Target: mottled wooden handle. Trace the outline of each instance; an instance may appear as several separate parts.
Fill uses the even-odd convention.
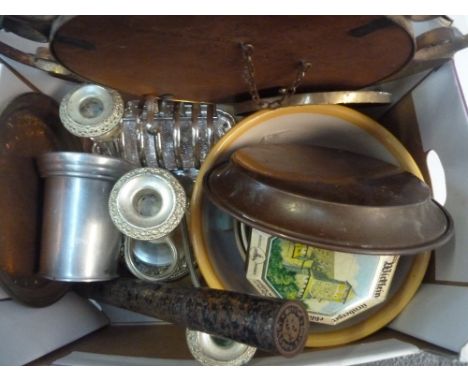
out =
[[[165,284],[155,284],[133,279],[121,278],[110,282],[89,284],[78,289],[88,297],[105,303],[148,315],[192,329],[223,337],[253,346],[265,351],[280,354],[287,357],[292,357],[303,350],[308,334],[309,321],[304,306],[299,302],[262,297],[233,292],[202,288],[193,288],[175,287]]]

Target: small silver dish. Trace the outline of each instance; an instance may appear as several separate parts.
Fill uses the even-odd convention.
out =
[[[187,329],[186,330],[186,339],[189,350],[195,359],[203,365],[210,366],[239,366],[247,364],[252,359],[256,352],[257,348],[231,340],[211,335],[203,332]]]
[[[150,282],[172,281],[180,278],[188,274],[189,270],[186,261],[186,257],[184,243],[181,241],[184,240],[180,227],[178,227],[169,235],[160,239],[148,241],[140,240],[136,240],[129,237],[125,237],[124,252],[124,257],[127,267],[133,275],[140,279]]]

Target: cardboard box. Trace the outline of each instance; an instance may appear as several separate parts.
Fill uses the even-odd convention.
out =
[[[430,283],[423,284],[411,303],[390,326],[393,330],[385,329],[358,343],[335,349],[322,349],[308,350],[295,359],[287,360],[260,354],[254,360],[254,364],[356,364],[418,353],[427,348],[447,351],[464,361],[468,361],[468,307],[467,296],[468,252],[466,248],[468,206],[466,202],[468,187],[466,180],[466,134],[468,130],[468,115],[465,101],[453,62],[448,62],[437,70],[429,70],[411,77],[375,87],[380,90],[390,90],[394,96],[392,105],[360,110],[379,119],[384,126],[393,127],[392,131],[405,145],[421,166],[425,165],[425,150],[432,149],[438,151],[446,175],[447,201],[446,207],[455,219],[456,240],[437,252],[435,277],[429,279]],[[103,365],[142,364],[195,364],[186,347],[183,329],[162,324],[158,321],[118,309],[107,309],[73,295],[69,295],[52,306],[32,312],[31,308],[25,309],[9,299],[0,300],[0,335],[3,344],[8,343],[7,354],[0,352],[0,364],[27,364],[36,359],[36,364],[98,364]],[[41,72],[9,61],[19,71],[43,91],[59,100],[73,84],[53,78]],[[3,105],[20,93],[30,91],[4,65],[0,65],[0,100]],[[0,40],[32,53],[37,45],[0,30]],[[11,330],[11,324],[19,322],[25,330]],[[420,136],[423,143],[414,139]],[[438,25],[428,25],[432,29]]]

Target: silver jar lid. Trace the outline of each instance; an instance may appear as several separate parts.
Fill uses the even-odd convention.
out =
[[[186,339],[189,350],[195,359],[203,365],[210,366],[238,366],[247,364],[253,357],[256,351],[256,348],[228,339],[222,338],[198,331],[186,329]]]
[[[68,93],[61,102],[60,107],[60,118],[65,128],[76,136],[86,138],[94,138],[100,140],[104,140],[111,139],[117,132],[124,110],[124,104],[121,96],[117,91],[92,84],[77,87]]]
[[[169,171],[158,168],[138,168],[126,174],[115,183],[109,199],[109,209],[111,218],[117,228],[126,235],[136,240],[155,240],[166,236],[176,228],[184,215],[187,201],[184,189],[178,181]]]
[[[125,237],[124,252],[124,257],[127,267],[133,275],[140,279],[150,282],[154,282],[169,281],[177,279],[187,274],[188,270],[184,256],[180,251],[170,235],[160,239],[148,241],[136,240],[129,237]]]
[[[75,152],[52,152],[41,155],[38,159],[38,166],[41,177],[58,176],[71,176],[101,179],[115,181],[123,175],[134,168],[132,164],[120,159],[92,154]]]

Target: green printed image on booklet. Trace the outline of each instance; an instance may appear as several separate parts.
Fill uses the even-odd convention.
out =
[[[247,278],[261,294],[274,297],[281,297],[286,299],[301,300],[306,305],[310,321],[331,325],[335,325],[359,314],[384,301],[390,288],[392,278],[398,262],[398,256],[379,256],[361,255],[337,252],[313,247],[270,235],[253,228],[248,252],[249,256],[247,272]]]

